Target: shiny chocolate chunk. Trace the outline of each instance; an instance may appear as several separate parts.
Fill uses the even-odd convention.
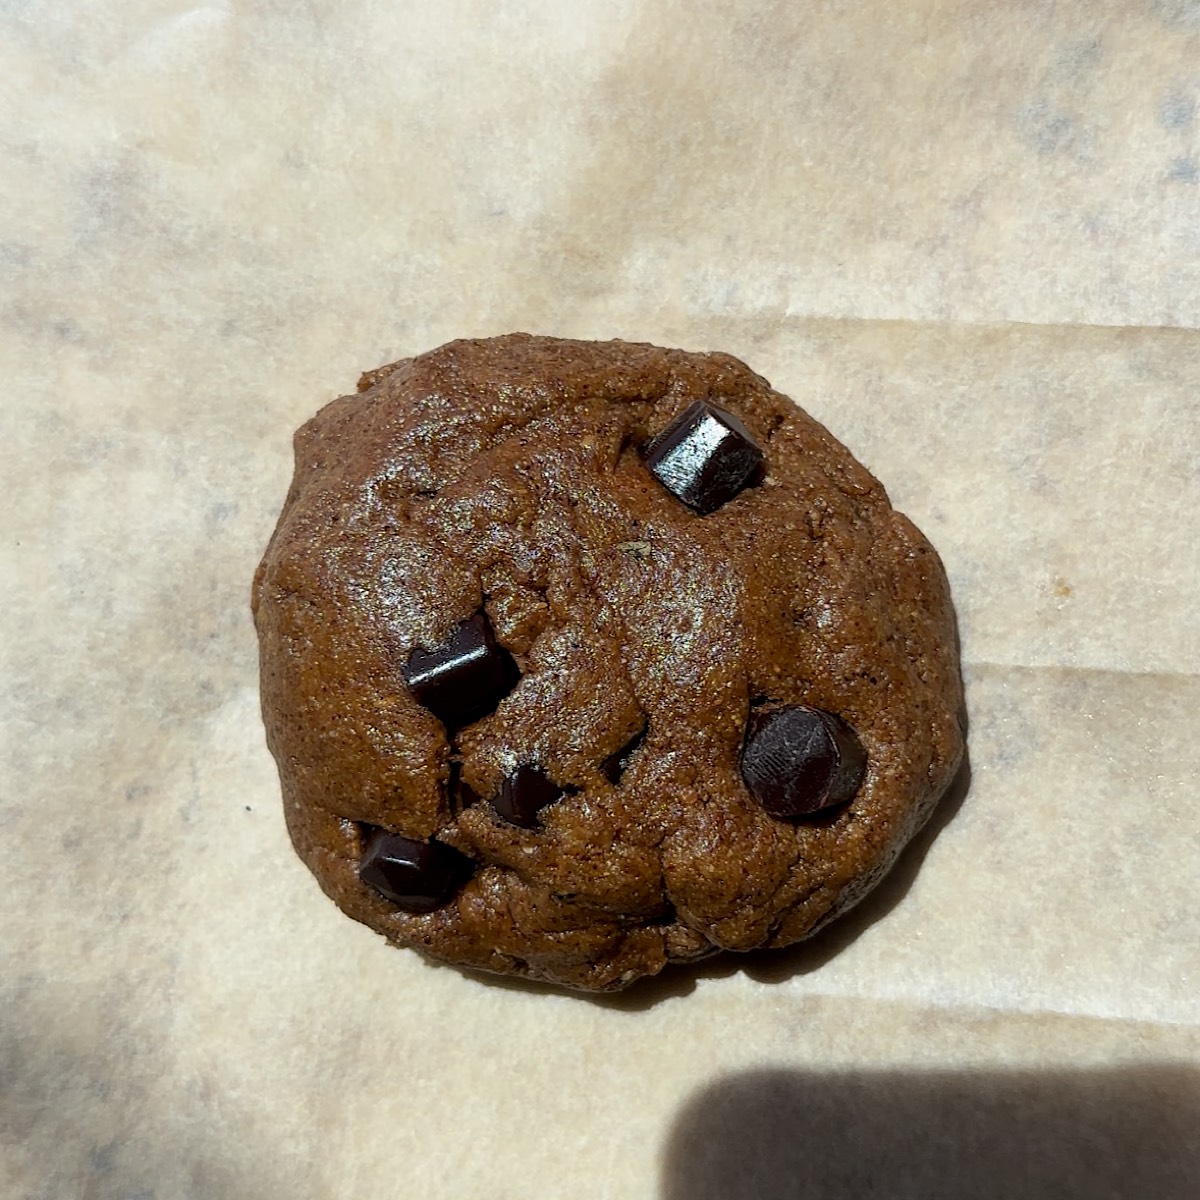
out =
[[[543,808],[558,801],[569,790],[554,783],[540,767],[526,763],[520,767],[502,783],[499,795],[491,801],[493,807],[502,818],[512,824],[525,828],[532,828],[537,822],[538,815]]]
[[[752,714],[741,757],[741,773],[750,792],[768,813],[777,817],[795,817],[814,813],[846,802],[856,793],[865,773],[866,753],[853,729],[833,713],[806,706],[790,706]]]
[[[517,682],[519,672],[510,654],[498,644],[486,613],[480,611],[459,625],[444,644],[432,650],[412,649],[403,670],[405,681],[417,700],[450,728],[459,728],[492,711]]]
[[[763,471],[764,453],[742,421],[732,413],[706,401],[697,401],[688,407],[644,447],[646,466],[656,479],[682,502],[703,515],[713,512],[760,479]]]
[[[398,907],[414,913],[428,912],[441,906],[469,877],[473,868],[471,860],[451,847],[436,841],[422,842],[374,828],[366,838],[358,873],[360,880]]]
[[[644,740],[648,729],[648,725],[643,725],[641,729],[623,746],[603,760],[600,767],[600,771],[608,781],[614,785],[618,784],[630,761]]]

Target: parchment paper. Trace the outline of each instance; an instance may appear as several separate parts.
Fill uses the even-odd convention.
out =
[[[845,1195],[1195,1195],[1200,1177],[1200,941],[1197,711],[1200,471],[1200,6],[1194,0],[865,3],[485,2],[11,0],[0,5],[0,460],[3,475],[0,822],[0,1195],[19,1197],[629,1197]],[[944,555],[962,623],[974,776],[876,896],[814,944],[773,957],[722,960],[622,999],[602,1002],[467,978],[390,949],[327,903],[289,848],[259,720],[248,583],[288,485],[291,430],[367,368],[457,337],[514,329],[721,349],[740,356],[819,418],[874,471]]]

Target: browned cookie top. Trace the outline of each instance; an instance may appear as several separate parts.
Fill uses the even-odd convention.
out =
[[[936,553],[872,478],[828,432],[736,359],[619,342],[593,343],[517,335],[451,344],[364,375],[358,394],[333,401],[297,433],[295,480],[253,585],[267,739],[279,766],[289,829],[298,852],[337,904],[393,941],[454,963],[589,989],[617,989],[678,959],[796,942],[859,899],[880,877],[950,783],[962,754],[960,681],[948,587]]]

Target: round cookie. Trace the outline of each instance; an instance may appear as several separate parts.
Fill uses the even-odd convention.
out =
[[[267,740],[278,764],[293,845],[328,895],[348,914],[398,944],[454,964],[590,990],[618,989],[673,962],[798,942],[855,903],[880,879],[951,782],[962,756],[962,696],[949,587],[936,553],[875,481],[827,431],[735,358],[618,342],[593,343],[517,335],[451,344],[363,375],[358,394],[333,401],[295,435],[296,475],[253,586]]]

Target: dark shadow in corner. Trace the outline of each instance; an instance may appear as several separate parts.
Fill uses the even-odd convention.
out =
[[[1182,1065],[1151,1065],[1086,1071],[877,1072],[828,1073],[774,1070],[730,1076],[697,1093],[682,1110],[667,1140],[662,1159],[662,1200],[980,1200],[1197,1200],[1200,1190],[1200,1072]]]
[[[695,964],[668,966],[661,975],[640,982],[619,993],[569,993],[599,1006],[622,1011],[646,1011],[664,1000],[691,994],[699,979],[727,977],[741,971],[762,982],[780,982],[793,976],[817,970],[856,940],[867,928],[891,911],[909,891],[933,842],[959,811],[971,785],[971,771],[968,750],[958,773],[922,831],[912,840],[888,875],[858,906],[810,939],[783,950],[718,955]],[[562,989],[534,982],[467,970],[462,973],[495,988],[535,994],[563,994]]]

